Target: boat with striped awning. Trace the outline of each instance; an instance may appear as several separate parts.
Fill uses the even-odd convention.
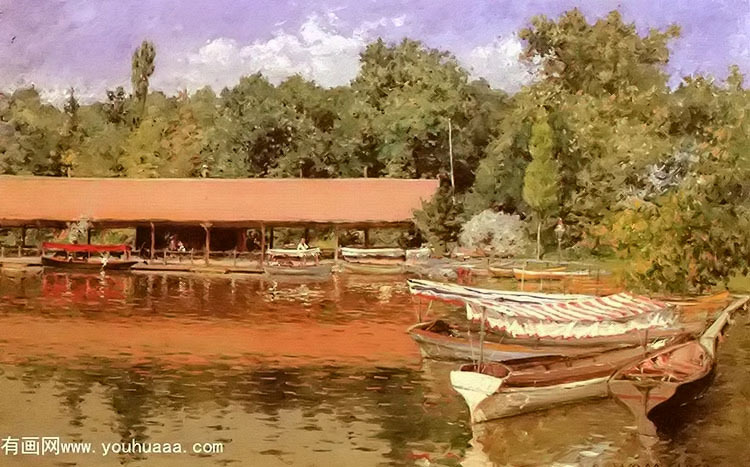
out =
[[[462,305],[471,300],[478,300],[484,302],[496,302],[543,303],[593,298],[591,295],[567,294],[557,294],[533,292],[508,291],[466,286],[456,284],[417,279],[409,279],[407,283],[411,294],[417,297]]]
[[[551,339],[572,339],[605,338],[622,335],[635,331],[644,331],[669,328],[675,325],[676,317],[673,306],[660,301],[627,293],[620,293],[602,297],[589,297],[572,300],[561,300],[544,303],[519,303],[510,301],[494,302],[475,300],[468,300],[466,307],[467,319],[474,321],[486,321],[489,328],[515,338]]]

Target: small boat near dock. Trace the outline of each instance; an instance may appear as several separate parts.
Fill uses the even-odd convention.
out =
[[[307,249],[269,249],[267,252],[269,256],[269,262],[263,268],[265,273],[270,276],[327,276],[331,274],[332,268],[332,264],[321,264],[319,260],[320,254],[320,248],[311,248]]]
[[[69,244],[45,242],[42,246],[41,262],[43,266],[62,269],[93,270],[126,270],[140,262],[130,257],[131,249],[130,245],[102,245],[80,244]]]
[[[716,319],[697,340],[669,347],[653,355],[624,366],[614,374],[608,384],[611,395],[623,405],[628,408],[635,417],[639,434],[647,436],[656,436],[657,429],[651,418],[660,412],[667,413],[672,409],[696,399],[706,390],[712,379],[716,362],[716,353],[718,342],[730,320],[731,314],[748,303],[749,297],[742,297],[733,301]]]

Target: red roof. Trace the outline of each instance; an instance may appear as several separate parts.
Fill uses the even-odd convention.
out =
[[[153,222],[188,223],[210,222],[218,225],[270,223],[284,224],[305,223],[370,224],[402,223],[411,221],[414,210],[421,208],[421,201],[430,199],[438,188],[438,180],[386,179],[382,178],[336,179],[175,179],[72,178],[0,176],[0,225],[17,225],[37,222],[68,222],[86,218],[95,222],[119,224]]]

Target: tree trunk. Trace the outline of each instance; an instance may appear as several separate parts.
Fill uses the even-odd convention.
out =
[[[541,245],[541,220],[538,221],[537,236],[537,252],[536,259],[538,260],[540,259]]]

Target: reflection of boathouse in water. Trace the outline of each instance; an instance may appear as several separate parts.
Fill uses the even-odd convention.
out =
[[[38,228],[65,228],[67,223],[86,219],[92,223],[93,229],[136,228],[134,250],[146,252],[153,258],[155,251],[169,247],[169,237],[174,234],[188,249],[200,252],[207,261],[210,251],[246,251],[248,230],[256,229],[261,251],[273,246],[273,227],[310,228],[334,228],[334,239],[338,245],[338,229],[360,229],[411,226],[413,210],[421,208],[422,201],[430,199],[438,188],[438,180],[373,179],[121,179],[1,176],[0,184],[0,227],[14,227],[24,230]]]

